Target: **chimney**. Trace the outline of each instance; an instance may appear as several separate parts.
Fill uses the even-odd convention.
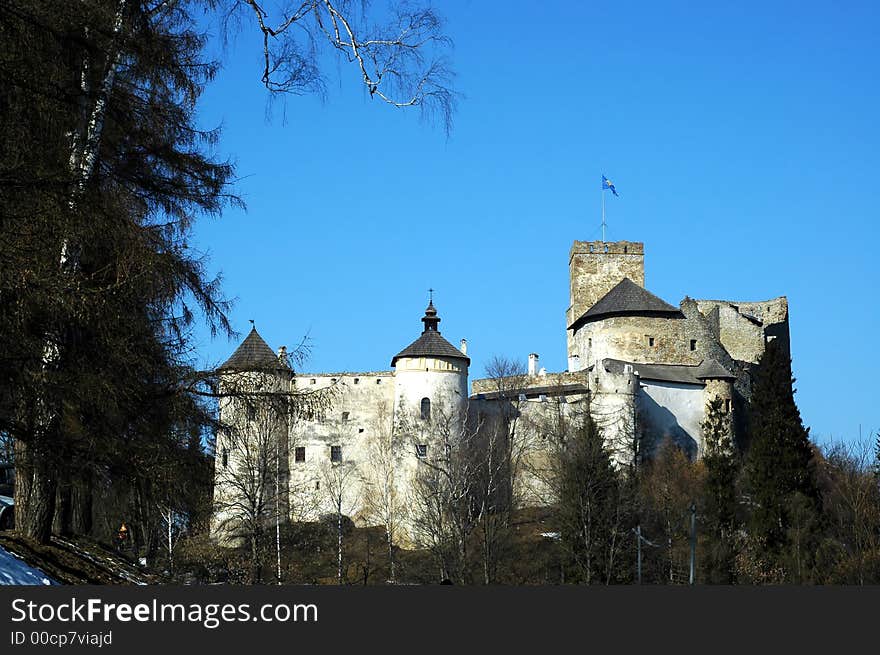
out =
[[[467,355],[467,339],[463,338],[462,338],[460,342],[460,349],[462,353],[462,354]]]
[[[532,353],[529,355],[528,366],[528,375],[532,376],[536,375],[537,371],[537,367],[539,356],[537,353]]]

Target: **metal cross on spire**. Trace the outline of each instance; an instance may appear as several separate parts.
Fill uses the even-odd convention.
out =
[[[429,293],[429,304],[433,304],[433,294],[435,290],[432,288],[430,288],[428,289]]]

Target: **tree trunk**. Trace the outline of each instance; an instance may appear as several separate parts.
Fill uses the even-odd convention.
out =
[[[73,534],[82,535],[91,535],[93,526],[93,490],[91,473],[83,472],[74,478],[71,488],[71,530]]]
[[[49,543],[56,500],[56,480],[51,462],[48,457],[42,456],[39,450],[17,438],[14,446],[16,470],[15,487],[16,506],[15,511],[15,527],[18,532],[41,543]]]

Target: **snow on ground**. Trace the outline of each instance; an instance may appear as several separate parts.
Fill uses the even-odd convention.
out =
[[[41,571],[28,565],[22,560],[0,546],[0,585],[57,585],[59,583],[51,579]]]

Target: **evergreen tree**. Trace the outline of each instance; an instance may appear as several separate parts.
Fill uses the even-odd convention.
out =
[[[725,412],[722,398],[715,398],[708,403],[706,418],[702,425],[705,442],[705,455],[703,460],[706,470],[704,520],[708,545],[707,569],[708,583],[729,584],[735,581],[735,532],[737,528],[737,480],[739,472],[739,461],[731,440],[731,423],[729,414]]]
[[[616,580],[621,561],[619,555],[625,532],[620,495],[620,483],[601,432],[589,415],[585,413],[572,419],[558,421],[553,437],[561,451],[554,456],[557,468],[555,483],[558,500],[556,519],[558,523],[561,543],[572,565],[572,578],[587,584],[607,584]]]
[[[747,456],[746,477],[751,510],[749,522],[749,534],[758,550],[765,555],[768,563],[779,565],[783,563],[793,542],[792,529],[798,529],[795,547],[802,551],[801,526],[811,522],[805,518],[805,512],[818,510],[819,494],[813,470],[813,451],[809,438],[808,429],[803,426],[798,408],[795,403],[790,357],[775,339],[769,342],[759,365],[752,391],[750,448]]]

